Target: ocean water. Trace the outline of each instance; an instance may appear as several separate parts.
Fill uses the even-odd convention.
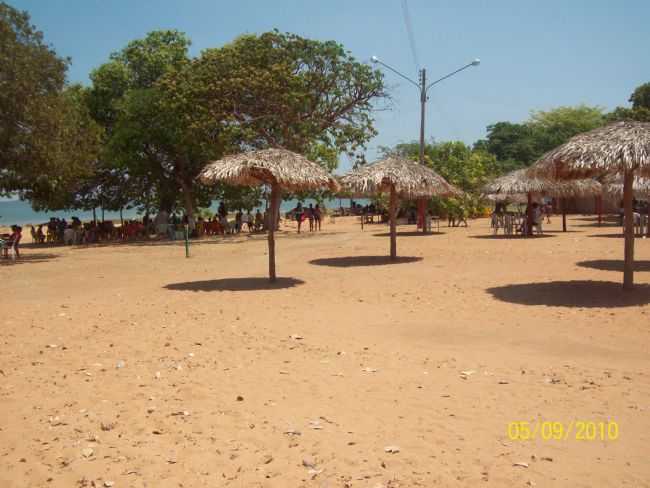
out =
[[[93,217],[92,211],[71,211],[37,212],[32,209],[29,202],[17,200],[0,200],[0,227],[10,226],[14,224],[21,225],[33,224],[35,225],[48,222],[51,217],[64,218],[69,221],[74,215],[83,221],[90,221]],[[350,199],[332,199],[324,201],[322,205],[328,208],[338,208],[341,206],[350,207]],[[122,218],[126,219],[141,218],[136,209],[124,209]],[[298,202],[297,200],[288,200],[281,203],[281,211],[285,212],[294,208]],[[119,221],[120,217],[119,212],[113,212],[105,211],[104,216],[105,220]],[[215,200],[210,207],[210,212],[216,213],[219,202]],[[315,205],[315,201],[307,199],[303,201],[303,206],[307,206],[311,203]],[[100,209],[96,210],[97,220],[102,220],[102,213]],[[354,200],[363,206],[369,201],[365,199]],[[261,207],[262,212],[265,209]]]

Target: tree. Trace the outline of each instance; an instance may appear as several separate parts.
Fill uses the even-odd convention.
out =
[[[339,44],[333,41],[322,42],[303,38],[297,35],[273,31],[258,35],[245,35],[218,49],[208,49],[194,62],[189,83],[198,111],[209,130],[226,132],[244,148],[283,147],[306,155],[318,153],[325,167],[331,168],[341,152],[352,154],[363,148],[366,142],[376,134],[371,115],[373,104],[386,96],[381,72],[357,61]]]
[[[526,124],[520,124],[508,122],[498,122],[487,127],[487,138],[483,140],[479,140],[474,146],[475,149],[482,149],[494,155],[499,162],[502,174],[517,169],[534,160],[538,153],[535,142],[532,128]]]
[[[650,122],[650,82],[637,87],[631,95],[629,100],[632,104],[632,108],[622,107],[616,107],[613,111],[606,115],[607,122],[627,120],[632,120],[644,122]]]
[[[527,123],[532,130],[538,154],[535,160],[544,153],[566,142],[575,135],[600,127],[605,123],[604,110],[600,107],[592,107],[584,105],[576,106],[563,106],[547,111],[532,111]]]
[[[0,192],[29,189],[36,180],[41,187],[45,177],[57,175],[59,171],[70,173],[69,162],[77,163],[76,146],[66,144],[66,136],[78,138],[67,133],[68,129],[74,131],[77,129],[64,125],[74,121],[75,108],[70,108],[70,98],[63,93],[69,60],[58,56],[52,47],[46,44],[42,33],[33,26],[27,13],[19,11],[0,1]]]
[[[196,107],[185,96],[188,88],[182,84],[187,77],[185,71],[191,67],[188,52],[190,40],[177,30],[153,31],[143,39],[132,41],[122,50],[111,55],[109,62],[101,66],[90,75],[93,83],[87,102],[94,116],[106,129],[106,149],[103,156],[113,167],[125,172],[133,186],[142,187],[138,182],[147,182],[157,195],[157,207],[170,211],[180,203],[190,217],[196,205],[209,203],[209,195],[198,187],[196,177],[206,161],[221,156],[218,134],[202,132],[200,127],[194,123],[193,113]],[[150,193],[145,193],[144,199],[133,193],[134,203],[146,206],[150,205]],[[161,82],[167,76],[174,80],[167,83]]]
[[[30,171],[15,171],[12,189],[20,190],[21,197],[30,200],[34,208],[44,210],[52,210],[76,208],[75,202],[77,189],[94,176],[99,164],[98,157],[101,149],[102,129],[94,122],[85,104],[85,89],[79,85],[73,85],[66,88],[53,102],[57,112],[55,122],[50,129],[50,140],[46,143],[47,154],[43,155],[44,167],[39,167],[40,174],[31,173],[38,168],[32,167]]]
[[[478,149],[483,149],[496,156],[500,174],[508,172],[518,168],[528,166],[537,160],[541,155],[563,143],[577,134],[599,127],[607,121],[602,108],[582,105],[571,107],[563,106],[547,111],[532,111],[528,120],[523,123],[499,122],[488,126],[486,139],[478,141],[474,147]]]
[[[632,108],[635,109],[641,108],[650,109],[650,82],[638,86],[631,95],[628,101],[632,103]]]

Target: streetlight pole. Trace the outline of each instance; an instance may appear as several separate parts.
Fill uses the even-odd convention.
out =
[[[372,56],[371,59],[372,62],[383,66],[411,83],[418,88],[420,95],[421,110],[420,125],[419,152],[419,163],[424,165],[425,133],[425,120],[426,106],[428,90],[433,86],[446,79],[470,67],[477,66],[480,64],[480,60],[476,59],[456,70],[434,81],[427,85],[426,80],[426,69],[421,69],[419,73],[419,80],[415,81],[382,61],[376,56]],[[418,210],[419,216],[422,226],[423,232],[426,232],[424,199],[418,199]]]

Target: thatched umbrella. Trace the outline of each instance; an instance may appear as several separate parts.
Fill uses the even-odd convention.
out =
[[[511,172],[494,180],[483,187],[482,191],[486,194],[512,195],[523,194],[527,196],[528,209],[527,216],[527,222],[528,234],[532,236],[532,225],[533,221],[532,210],[532,194],[540,194],[547,190],[552,186],[548,180],[532,177],[527,173],[525,169],[519,169]]]
[[[563,230],[566,231],[566,210],[565,199],[569,197],[596,195],[601,194],[601,184],[592,179],[573,180],[564,182],[551,180],[552,179],[531,175],[527,169],[519,169],[500,177],[485,185],[482,190],[485,194],[497,196],[513,196],[527,194],[528,212],[527,216],[529,233],[532,233],[532,216],[531,207],[533,194],[540,194],[560,198],[563,220]]]
[[[271,189],[271,204],[268,231],[269,265],[269,277],[272,282],[276,280],[275,261],[275,247],[274,234],[277,221],[276,219],[283,189],[297,191],[327,188],[336,191],[339,184],[322,167],[299,154],[283,149],[267,149],[231,155],[210,163],[202,170],[199,179],[204,183],[212,184],[218,181],[223,181],[237,185],[248,186],[269,185]]]
[[[556,179],[570,179],[615,174],[623,174],[623,194],[625,218],[625,258],[623,287],[630,290],[633,286],[634,248],[634,227],[632,201],[633,197],[633,185],[635,176],[650,176],[650,123],[625,121],[611,124],[576,136],[564,144],[545,154],[531,169],[531,175],[546,175]]]
[[[573,197],[598,196],[602,195],[602,184],[591,178],[585,178],[587,179],[571,180],[556,182],[549,190],[547,194],[554,197],[559,198],[561,207],[563,231],[567,232],[566,219],[566,198]]]
[[[396,240],[396,217],[398,198],[413,198],[456,195],[462,192],[447,182],[444,178],[428,167],[402,157],[392,156],[361,167],[343,176],[340,182],[348,189],[368,195],[385,192],[389,193],[390,197],[389,211],[390,229],[390,259],[397,259]]]

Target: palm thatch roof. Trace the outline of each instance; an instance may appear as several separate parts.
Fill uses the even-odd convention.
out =
[[[510,196],[532,193],[564,198],[571,197],[599,195],[602,191],[602,185],[597,181],[593,179],[587,179],[564,181],[557,181],[546,178],[531,176],[527,169],[520,169],[500,177],[485,185],[482,190],[484,194]]]
[[[339,188],[337,181],[320,166],[301,155],[291,151],[283,149],[274,148],[247,152],[226,156],[218,161],[210,162],[202,171],[199,176],[199,180],[204,183],[211,184],[221,180],[235,185],[256,186],[263,184],[278,184],[283,188],[296,191],[325,188],[335,191]]]
[[[506,202],[517,203],[522,204],[527,202],[527,198],[525,194],[507,194],[491,193],[493,194],[488,194],[482,197],[493,202]]]
[[[562,198],[596,196],[601,195],[603,190],[602,184],[596,180],[591,178],[584,178],[586,179],[570,180],[556,182],[556,185],[550,188],[546,193],[547,195]]]
[[[607,176],[603,181],[603,189],[605,194],[612,198],[621,198],[623,195],[624,184],[623,183],[623,176],[619,174]],[[635,197],[643,199],[650,198],[650,177],[644,177],[638,176],[634,178],[633,185],[633,190]]]
[[[624,121],[615,123],[575,136],[566,143],[546,153],[528,170],[531,176],[547,176],[553,178],[573,178],[588,177],[614,173],[622,173],[627,170],[632,170],[639,174],[650,175],[650,123],[631,121]]]
[[[509,195],[533,193],[542,193],[550,188],[553,183],[547,180],[529,176],[525,169],[519,169],[500,177],[485,185],[482,189],[483,193],[488,194],[498,194]]]
[[[340,181],[345,187],[359,194],[369,195],[384,192],[390,192],[392,186],[401,197],[410,198],[459,195],[463,193],[431,169],[408,159],[396,156],[392,156],[361,167],[343,176]]]

